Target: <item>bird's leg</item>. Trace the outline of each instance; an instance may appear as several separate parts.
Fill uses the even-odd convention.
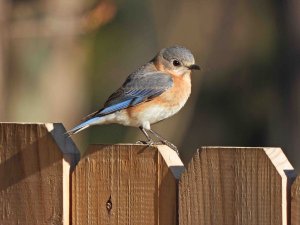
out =
[[[179,152],[176,146],[167,140],[151,129],[148,130],[154,135],[164,144],[171,148],[179,155]]]
[[[139,128],[146,137],[147,139],[147,141],[139,141],[136,143],[148,144],[149,146],[153,144],[154,143],[150,136],[149,135],[146,131],[145,128],[144,129],[141,125]]]
[[[136,143],[141,144],[146,144],[150,146],[157,144],[160,144],[160,142],[154,142],[147,132],[147,130],[141,126],[139,128],[143,133],[146,137],[147,139],[147,141],[139,141]]]

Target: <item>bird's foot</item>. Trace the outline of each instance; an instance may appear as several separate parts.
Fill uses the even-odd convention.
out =
[[[150,141],[146,141],[140,140],[135,143],[137,144],[148,144],[148,145],[152,142]]]
[[[145,144],[149,146],[158,145],[162,143],[163,142],[154,142],[153,140],[145,141],[140,140],[135,143],[137,144]]]
[[[150,146],[163,144],[168,146],[169,147],[173,150],[179,155],[179,152],[177,147],[173,144],[165,139],[161,139],[159,142],[155,142],[152,140],[144,141],[140,140],[135,143],[138,144],[145,144],[149,146],[150,148]]]

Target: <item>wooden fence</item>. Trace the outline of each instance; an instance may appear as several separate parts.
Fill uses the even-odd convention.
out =
[[[20,224],[25,225],[61,224],[88,225],[92,224],[131,225],[223,225],[300,225],[300,178],[295,176],[294,170],[280,148],[210,147],[203,147],[197,150],[191,161],[185,168],[180,159],[174,151],[165,146],[148,147],[144,145],[123,144],[119,145],[90,145],[80,161],[80,154],[72,140],[64,135],[66,129],[60,124],[32,124],[0,123],[0,225]]]

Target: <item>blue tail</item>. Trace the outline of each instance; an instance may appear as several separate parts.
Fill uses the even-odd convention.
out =
[[[70,136],[79,132],[91,126],[96,124],[100,122],[101,117],[96,117],[89,119],[86,121],[78,125],[72,129],[66,132],[66,134],[68,134]]]

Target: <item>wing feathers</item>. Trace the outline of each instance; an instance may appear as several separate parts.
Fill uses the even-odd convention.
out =
[[[123,109],[139,104],[143,102],[148,101],[160,95],[168,89],[173,86],[173,81],[171,77],[165,73],[157,72],[150,72],[152,73],[138,74],[134,74],[128,77],[121,88],[119,89],[110,96],[104,105],[104,108],[93,113],[84,118],[84,121],[94,117],[104,116]]]

